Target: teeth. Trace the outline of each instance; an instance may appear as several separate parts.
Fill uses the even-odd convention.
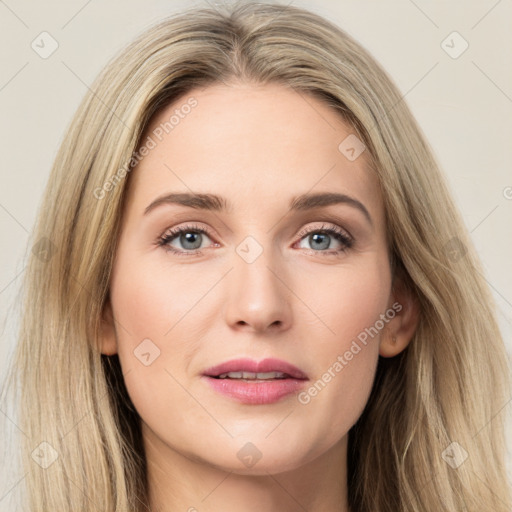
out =
[[[258,373],[250,372],[227,372],[229,373],[219,374],[218,378],[244,379],[251,380],[262,380],[281,379],[286,378],[286,374],[281,372],[262,372]]]

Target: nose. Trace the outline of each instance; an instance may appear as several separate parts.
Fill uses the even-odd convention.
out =
[[[228,325],[234,330],[244,330],[262,333],[269,331],[280,332],[289,328],[291,324],[291,292],[289,288],[289,280],[283,267],[277,262],[271,250],[264,250],[254,261],[248,262],[237,254],[234,255],[233,270],[228,274],[227,293],[228,298],[225,304],[225,315]]]

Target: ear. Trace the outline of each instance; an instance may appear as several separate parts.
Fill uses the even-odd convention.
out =
[[[394,357],[405,349],[411,340],[416,330],[419,321],[420,313],[419,303],[414,293],[410,287],[406,285],[402,278],[398,277],[393,285],[389,303],[389,309],[395,311],[395,315],[387,324],[385,329],[382,333],[379,349],[379,355],[383,357]]]
[[[113,355],[117,353],[117,342],[115,329],[114,318],[111,305],[110,298],[107,298],[102,314],[100,332],[100,337],[99,341],[101,353],[105,355]]]

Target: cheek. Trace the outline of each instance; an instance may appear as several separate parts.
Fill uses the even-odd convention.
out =
[[[186,385],[187,371],[194,354],[204,342],[204,336],[214,321],[218,321],[218,316],[212,309],[212,303],[219,304],[220,298],[214,294],[208,295],[223,274],[210,271],[206,273],[189,267],[169,266],[148,259],[148,264],[141,259],[125,257],[117,262],[111,283],[111,295],[116,324],[118,352],[128,393],[141,417],[148,420],[169,415],[173,408],[185,412],[191,404],[179,383]]]
[[[319,422],[317,426],[320,431],[315,432],[326,446],[336,441],[340,434],[346,433],[357,420],[366,405],[371,389],[378,359],[379,342],[384,323],[380,318],[386,313],[390,288],[390,275],[385,264],[376,260],[373,264],[367,261],[363,267],[337,268],[335,277],[327,281],[323,291],[309,294],[309,304],[322,320],[324,325],[315,329],[316,334],[314,347],[310,345],[305,347],[309,355],[309,360],[314,361],[315,377],[305,391],[298,395],[298,401],[310,417],[325,418],[325,423]]]
[[[196,270],[191,267],[165,266],[158,261],[154,262],[149,259],[148,263],[127,260],[120,263],[115,277],[112,281],[113,302],[119,322],[117,329],[120,339],[120,350],[125,350],[126,343],[132,351],[144,338],[150,338],[161,350],[172,344],[173,350],[179,350],[183,347],[190,346],[190,341],[199,338],[205,322],[204,307],[200,304],[219,278],[217,274],[212,272],[202,275],[200,270]],[[204,321],[198,319],[199,314]]]
[[[317,274],[314,279],[298,280],[295,284],[297,292],[310,311],[309,317],[318,319],[319,325],[315,332],[317,343],[314,347],[326,352],[340,351],[355,338],[368,328],[375,325],[381,315],[386,311],[389,298],[391,283],[389,269],[385,263],[376,258],[369,257],[355,265],[333,267]]]

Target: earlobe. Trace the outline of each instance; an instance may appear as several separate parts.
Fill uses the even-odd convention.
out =
[[[389,321],[383,334],[380,342],[379,351],[379,355],[383,357],[394,357],[404,350],[410,342],[417,328],[419,317],[420,308],[416,297],[410,288],[401,281],[394,289],[391,298],[400,304],[401,308],[397,313],[395,317]]]
[[[379,349],[379,355],[383,357],[393,357],[397,355],[401,352],[407,347],[409,343],[411,338],[407,338],[403,336],[391,335],[392,334],[387,335],[385,332],[384,337],[381,341]]]
[[[107,299],[102,313],[102,317],[100,322],[99,345],[99,349],[103,355],[113,355],[117,353],[117,342],[115,330],[114,319],[110,299]]]

